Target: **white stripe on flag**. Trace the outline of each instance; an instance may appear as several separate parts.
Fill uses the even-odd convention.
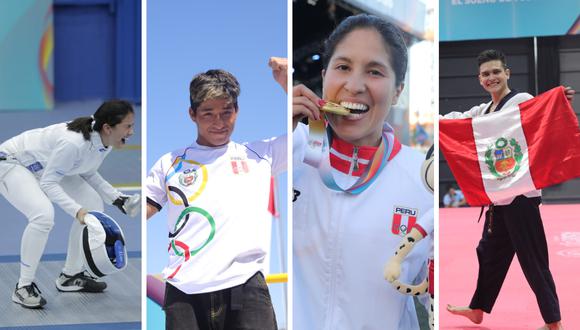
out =
[[[491,114],[475,118],[472,121],[473,133],[478,156],[478,160],[480,168],[482,174],[483,184],[489,199],[493,202],[504,200],[536,189],[530,174],[529,167],[528,147],[522,127],[519,107],[513,106]],[[491,159],[495,165],[496,158],[494,154],[496,150],[496,143],[501,138],[505,138],[509,146],[511,140],[515,138],[521,149],[522,157],[519,163],[519,169],[511,174],[504,177],[499,178],[494,174],[486,162],[486,152],[491,149],[491,156],[488,161]],[[492,168],[496,173],[501,174],[493,165]]]

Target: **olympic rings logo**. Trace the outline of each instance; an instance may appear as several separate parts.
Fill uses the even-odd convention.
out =
[[[174,254],[181,257],[183,256],[184,260],[168,278],[173,278],[180,269],[184,262],[186,262],[204,248],[214,238],[216,229],[215,221],[211,215],[206,211],[197,207],[188,207],[183,210],[178,218],[174,227],[174,232],[170,233],[170,237],[175,237],[185,226],[189,219],[189,213],[197,213],[202,215],[208,222],[210,226],[210,233],[207,238],[198,248],[191,250],[187,244],[181,241],[175,239],[171,239],[169,249],[173,250]]]
[[[189,247],[183,242],[176,243],[175,239],[171,239],[171,246],[175,254],[179,256],[185,256],[186,260],[185,261],[196,254],[201,250],[212,240],[215,235],[215,222],[212,216],[206,211],[200,208],[196,207],[188,207],[182,211],[175,225],[175,229],[177,229],[181,220],[190,213],[198,213],[205,217],[209,224],[211,228],[210,233],[208,237],[202,245],[195,249],[189,251]],[[185,252],[181,252],[177,249],[176,245],[181,247]]]

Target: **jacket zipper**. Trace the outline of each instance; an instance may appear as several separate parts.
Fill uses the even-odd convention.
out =
[[[359,166],[358,162],[359,162],[358,156],[358,152],[359,150],[358,146],[354,146],[353,154],[352,158],[353,164],[353,172],[357,172],[359,170]]]

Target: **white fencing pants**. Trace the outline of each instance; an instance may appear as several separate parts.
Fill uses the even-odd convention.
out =
[[[2,164],[1,166],[12,166],[0,182],[0,192],[13,206],[27,217],[28,223],[24,231],[21,242],[21,254],[19,287],[30,284],[34,279],[39,262],[42,255],[50,232],[54,224],[54,209],[52,204],[48,198],[40,188],[38,181],[32,173],[24,167],[19,165],[14,165]]]
[[[21,243],[21,268],[19,286],[29,285],[34,280],[37,268],[45,248],[49,233],[54,225],[54,208],[52,203],[41,189],[37,178],[25,167],[17,165],[0,164],[0,166],[12,166],[0,180],[0,193],[18,210],[25,215],[29,222],[24,231]],[[67,194],[88,210],[103,211],[103,201],[97,192],[83,179],[79,176],[63,177],[61,185]],[[82,227],[77,220],[68,218],[68,222],[72,220],[66,262],[63,272],[70,275],[78,273],[83,270],[83,265],[80,247],[74,244],[75,240],[70,239],[74,235],[80,235]]]
[[[88,211],[95,211],[104,212],[104,204],[102,199],[100,196],[84,179],[77,175],[75,176],[64,177],[61,183],[61,185],[66,193],[70,196],[79,204]],[[74,220],[70,230],[69,237],[66,261],[62,272],[70,276],[76,274],[84,270],[81,247],[78,239],[84,227],[76,220]]]

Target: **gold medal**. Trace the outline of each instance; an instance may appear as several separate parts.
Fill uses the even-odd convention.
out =
[[[350,110],[338,104],[332,102],[321,100],[319,102],[320,110],[323,111],[339,115],[345,116],[350,114]]]

